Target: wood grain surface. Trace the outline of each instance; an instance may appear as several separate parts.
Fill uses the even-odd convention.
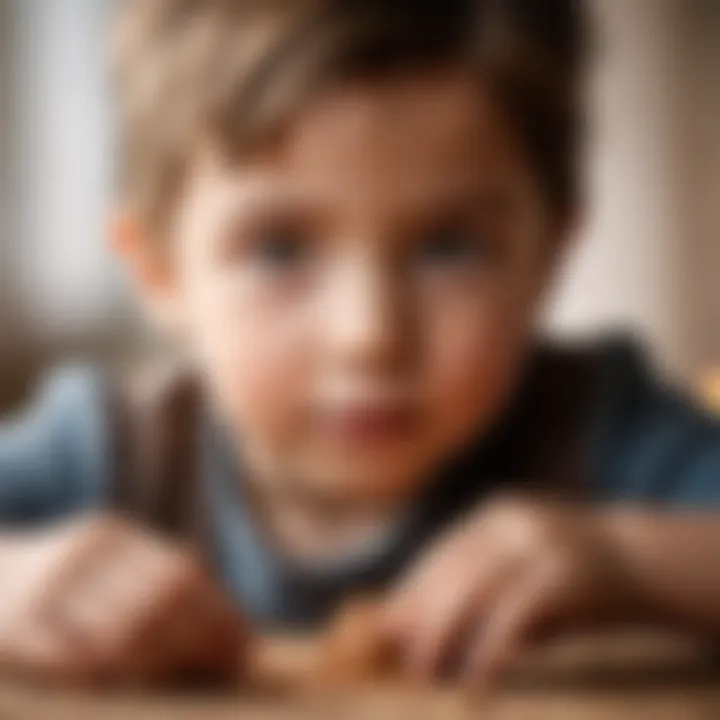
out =
[[[315,686],[305,692],[295,691],[283,696],[240,692],[223,696],[182,695],[152,696],[110,695],[92,697],[0,681],[0,720],[178,720],[191,719],[214,720],[308,718],[446,720],[477,718],[494,720],[720,720],[720,670],[711,651],[699,645],[664,636],[630,631],[618,635],[565,640],[527,655],[497,692],[485,698],[474,698],[454,689],[422,690],[375,678],[346,685]]]

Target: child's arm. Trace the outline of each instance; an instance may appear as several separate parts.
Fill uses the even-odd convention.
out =
[[[388,631],[400,641],[409,670],[423,677],[450,671],[475,684],[485,684],[516,655],[521,647],[540,634],[599,624],[647,623],[674,626],[720,640],[720,513],[694,516],[660,512],[587,508],[518,500],[503,500],[483,507],[438,542],[407,577],[391,601],[387,612]]]
[[[245,625],[240,620],[232,603],[205,572],[191,554],[150,533],[119,521],[101,517],[75,521],[27,533],[5,533],[0,539],[0,576],[4,582],[0,601],[0,672],[26,674],[43,680],[77,684],[153,684],[191,679],[237,682],[247,637]]]
[[[698,630],[720,641],[720,511],[702,513],[654,512],[627,509],[603,513],[599,521],[622,559],[626,574],[631,578],[636,607],[648,611],[650,619]]]
[[[245,629],[232,603],[189,553],[139,528],[104,516],[112,472],[105,388],[100,377],[91,371],[73,370],[55,374],[24,412],[0,423],[0,672],[24,671],[53,680],[73,682],[152,682],[178,679],[184,672],[235,680],[243,651]],[[91,517],[71,519],[79,513],[90,511]]]

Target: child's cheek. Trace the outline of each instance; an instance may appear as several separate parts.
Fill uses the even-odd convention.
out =
[[[224,291],[219,282],[212,291],[203,293],[198,305],[200,311],[196,317],[195,327],[207,379],[222,410],[239,432],[272,437],[279,443],[289,433],[303,407],[308,389],[311,358],[301,318],[273,313],[272,309],[236,291]]]
[[[488,299],[467,305],[446,316],[445,321],[436,323],[428,349],[428,390],[432,415],[439,420],[438,432],[442,434],[442,441],[452,444],[452,439],[456,438],[460,441],[488,429],[502,412],[517,381],[525,355],[527,331],[524,313],[514,311],[506,304],[499,304]]]
[[[178,263],[180,270],[180,286],[188,324],[190,350],[199,362],[217,406],[238,433],[279,438],[289,433],[288,429],[297,419],[309,381],[311,356],[308,351],[307,312],[303,305],[286,302],[282,295],[268,291],[268,286],[249,257],[222,252],[220,240],[222,221],[226,214],[224,206],[236,202],[234,193],[226,193],[227,188],[218,189],[217,183],[197,181],[185,205],[185,212],[178,224]]]

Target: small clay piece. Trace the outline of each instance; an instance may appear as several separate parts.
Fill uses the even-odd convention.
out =
[[[397,648],[383,632],[380,614],[381,603],[373,600],[356,600],[343,607],[331,625],[329,633],[323,644],[319,669],[323,681],[331,685],[344,685],[363,684],[369,682],[385,682],[399,677],[400,663]]]
[[[276,692],[295,692],[316,685],[323,656],[324,638],[320,636],[307,636],[289,634],[258,638],[249,649],[242,680],[244,685],[257,690]]]
[[[370,600],[357,600],[341,608],[325,633],[313,636],[291,635],[257,638],[250,647],[245,665],[244,684],[262,690],[300,692],[387,682],[399,677],[399,655],[396,648],[383,634],[380,622],[380,603]]]

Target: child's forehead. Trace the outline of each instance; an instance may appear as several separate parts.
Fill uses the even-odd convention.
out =
[[[441,194],[459,194],[486,178],[517,164],[518,156],[516,143],[499,107],[477,82],[459,73],[446,72],[398,78],[374,84],[346,85],[324,95],[305,107],[288,126],[280,141],[248,158],[237,161],[210,154],[204,159],[205,174],[251,201],[273,196],[295,201],[314,196],[371,189],[420,198]]]
[[[481,151],[484,145],[493,146],[504,131],[496,105],[477,83],[462,75],[447,74],[396,79],[373,85],[346,86],[324,96],[312,104],[296,118],[289,129],[284,150],[289,161],[316,165],[319,157],[337,155],[339,151],[346,159],[356,153],[355,160],[392,159],[421,160],[440,155],[445,162],[453,153],[465,157],[468,151]]]
[[[341,83],[327,88],[299,113],[293,125],[296,136],[326,132],[360,134],[387,132],[410,120],[419,129],[452,132],[463,131],[483,120],[487,121],[495,107],[477,76],[462,68],[449,66],[410,73],[399,74],[373,80]]]

